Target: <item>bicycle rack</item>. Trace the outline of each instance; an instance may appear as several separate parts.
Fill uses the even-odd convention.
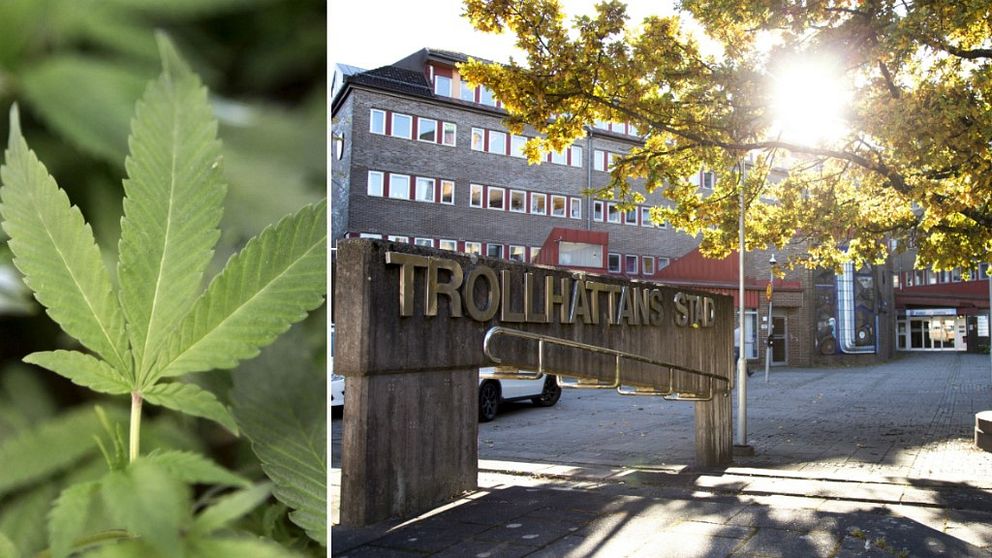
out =
[[[578,378],[574,380],[564,380],[561,375],[556,376],[559,387],[582,389],[616,389],[620,395],[633,396],[660,396],[667,400],[682,401],[710,401],[714,395],[714,381],[721,381],[727,384],[726,390],[720,391],[724,396],[729,395],[732,385],[730,379],[714,374],[626,352],[540,334],[498,326],[494,326],[486,332],[483,342],[483,350],[486,356],[498,365],[504,361],[491,353],[491,343],[497,336],[504,335],[538,341],[538,369],[536,373],[520,372],[518,367],[504,365],[495,367],[496,373],[487,373],[484,377],[507,379],[536,379],[545,375],[544,350],[547,343],[616,357],[613,381],[604,381],[596,379]],[[661,389],[643,386],[633,386],[633,390],[625,390],[621,380],[621,363],[623,359],[641,362],[669,369],[669,384],[667,388]],[[674,389],[674,371],[679,371],[709,379],[706,394],[677,392]],[[510,372],[513,368],[518,372]]]

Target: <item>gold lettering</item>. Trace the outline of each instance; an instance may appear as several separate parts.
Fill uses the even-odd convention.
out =
[[[663,295],[661,290],[657,289],[653,289],[650,293],[650,299],[651,315],[650,319],[651,325],[657,326],[662,324],[663,314]]]
[[[552,276],[545,276],[545,305],[544,312],[550,322],[554,312],[554,307],[556,304],[560,306],[560,323],[565,324],[573,323],[568,310],[567,296],[570,290],[571,278],[561,278],[560,283],[561,287],[560,294],[555,294],[554,290],[555,278]]]
[[[478,321],[488,321],[495,316],[499,308],[500,294],[498,278],[492,269],[484,265],[479,265],[470,271],[466,279],[463,297],[464,304],[470,317]],[[475,295],[475,283],[480,277],[484,277],[488,283],[487,304],[484,310],[479,308],[476,304]]]
[[[688,325],[689,321],[689,310],[687,307],[686,295],[681,292],[677,292],[674,298],[675,311],[674,322],[677,326],[684,327]]]
[[[648,325],[651,321],[649,307],[650,309],[650,289],[645,289],[635,288],[634,291],[633,301],[634,305],[634,314],[639,324]]]
[[[501,320],[505,322],[517,323],[525,321],[525,314],[522,312],[514,312],[511,307],[512,303],[511,292],[511,271],[502,269],[501,274],[502,300],[501,309]]]
[[[633,326],[640,325],[640,321],[636,309],[636,304],[631,299],[631,287],[624,286],[620,291],[619,304],[619,311],[617,316],[616,323],[623,325],[625,319],[628,325]],[[633,296],[636,298],[638,289],[634,288]]]
[[[702,305],[702,313],[701,326],[707,328],[713,326],[715,321],[715,312],[713,299],[709,297],[704,297]]]
[[[593,324],[599,324],[600,313],[599,298],[599,293],[608,290],[609,286],[602,283],[590,281],[586,281],[584,286],[588,289],[589,301],[589,312]],[[613,316],[608,316],[608,321],[611,325],[613,322]]]
[[[524,275],[524,311],[525,321],[531,323],[550,323],[550,315],[547,313],[543,314],[539,314],[534,311],[534,274],[529,272]],[[553,280],[553,278],[549,277],[547,278]]]
[[[438,316],[438,295],[441,294],[449,297],[450,317],[462,317],[462,306],[461,297],[457,289],[461,287],[464,277],[462,267],[455,260],[431,257],[429,263],[425,310],[425,316]],[[450,280],[445,283],[438,283],[438,269],[444,269],[450,272]]]
[[[401,265],[400,274],[399,294],[400,314],[404,317],[412,316],[414,308],[414,294],[415,289],[414,278],[414,272],[416,267],[428,267],[429,263],[429,258],[425,256],[395,252],[387,252],[385,255],[385,263]]]
[[[574,323],[577,318],[581,316],[584,324],[596,323],[590,315],[589,301],[585,285],[585,281],[580,279],[575,281],[572,295],[570,312],[569,317],[569,323]]]

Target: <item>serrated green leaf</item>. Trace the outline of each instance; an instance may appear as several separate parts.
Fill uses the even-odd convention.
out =
[[[272,488],[270,483],[261,483],[246,489],[222,496],[212,505],[204,510],[195,518],[191,532],[201,536],[211,533],[239,519],[254,509],[269,497]]]
[[[246,487],[252,485],[248,480],[216,464],[205,457],[195,453],[186,451],[162,451],[156,450],[151,453],[139,458],[153,463],[161,467],[174,477],[188,484],[216,484],[232,486]]]
[[[321,303],[326,289],[326,201],[321,201],[285,218],[250,241],[240,253],[230,259],[224,269],[212,282],[171,337],[157,367],[160,376],[174,376],[192,372],[230,368],[236,365],[238,361],[256,356],[261,348],[268,344]]]
[[[99,488],[99,482],[84,482],[64,489],[49,513],[48,520],[48,526],[49,542],[52,558],[64,558],[69,555],[75,541],[84,531],[87,519],[90,515],[90,507]]]
[[[190,72],[168,41],[162,38],[164,72],[149,87],[137,106],[130,139],[130,152],[125,165],[129,176],[125,181],[124,217],[121,223],[118,276],[121,284],[121,300],[139,378],[143,378],[153,364],[159,345],[188,311],[200,289],[203,273],[209,263],[220,232],[217,227],[222,215],[222,203],[225,191],[220,168],[221,147],[217,137],[217,123],[207,99],[207,92],[195,75]]]
[[[232,394],[235,415],[245,435],[249,439],[266,475],[274,482],[273,495],[292,509],[290,519],[305,530],[310,537],[326,546],[327,461],[326,448],[326,373],[307,360],[306,351],[300,351],[302,335],[296,329],[264,351],[260,358],[243,364],[232,376],[234,383]]]
[[[0,558],[20,558],[21,555],[18,549],[10,539],[2,532],[0,532]]]
[[[46,478],[64,470],[86,457],[98,453],[94,437],[102,432],[102,428],[91,407],[74,409],[4,440],[0,447],[0,496]]]
[[[143,391],[143,396],[148,402],[190,415],[205,418],[216,421],[236,435],[238,431],[238,427],[227,407],[220,403],[212,393],[192,384],[177,382],[157,384]]]
[[[3,184],[0,188],[0,214],[4,219],[3,228],[10,237],[8,244],[15,257],[13,262],[24,275],[25,283],[32,288],[38,301],[46,307],[48,313],[67,333],[98,354],[118,370],[130,370],[124,318],[89,225],[85,223],[78,208],[70,205],[68,198],[28,146],[21,134],[15,106],[11,111],[11,129],[9,143],[0,173]]]
[[[164,556],[182,556],[180,534],[187,525],[189,518],[190,501],[188,488],[159,465],[149,460],[140,459],[131,463],[127,469],[111,472],[102,480],[100,492],[105,506],[118,526],[141,538]]]
[[[87,354],[75,351],[58,350],[46,352],[38,352],[27,355],[23,360],[28,363],[43,367],[64,377],[76,384],[99,392],[111,394],[122,394],[129,393],[132,387],[126,378],[105,362]]]
[[[77,55],[55,55],[27,68],[21,77],[26,100],[44,119],[49,125],[82,149],[115,165],[120,165],[127,150],[127,130],[135,101],[139,98],[150,76],[136,71],[132,67]]]
[[[241,558],[249,556],[253,558],[296,558],[300,555],[273,542],[262,538],[213,538],[194,541],[191,545],[190,557],[203,558]]]

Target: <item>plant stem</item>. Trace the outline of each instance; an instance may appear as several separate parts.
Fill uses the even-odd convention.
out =
[[[140,392],[136,391],[131,393],[131,410],[130,421],[129,444],[129,462],[133,462],[139,455],[140,433],[142,398]]]

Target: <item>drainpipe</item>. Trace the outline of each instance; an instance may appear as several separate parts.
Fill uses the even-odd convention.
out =
[[[592,132],[591,128],[587,127],[587,140],[586,153],[584,157],[587,170],[587,190],[591,190],[592,186],[592,157],[593,153],[592,142]],[[587,230],[591,230],[591,226],[593,209],[593,203],[591,194],[587,193],[585,197],[586,198],[587,220]]]

